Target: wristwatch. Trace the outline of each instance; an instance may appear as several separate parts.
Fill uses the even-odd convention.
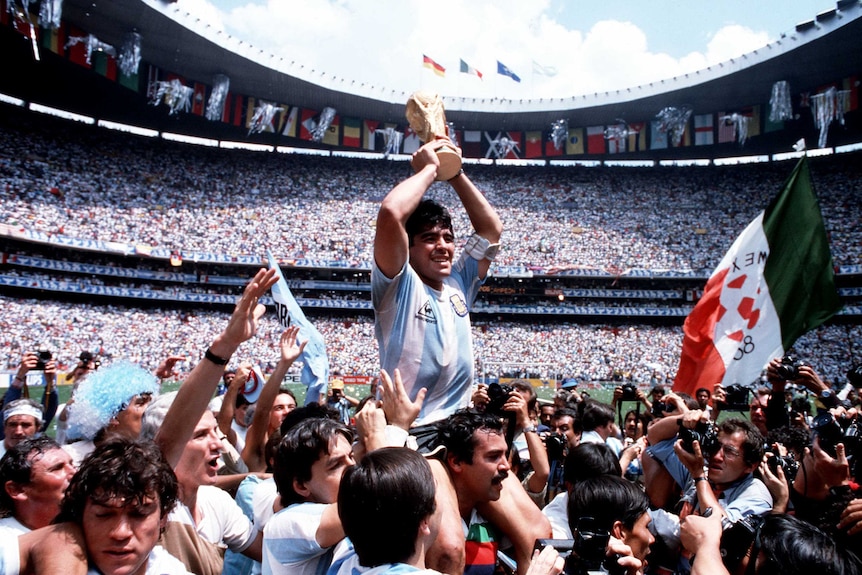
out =
[[[524,433],[537,433],[538,431],[537,426],[535,425],[526,426],[523,430]]]

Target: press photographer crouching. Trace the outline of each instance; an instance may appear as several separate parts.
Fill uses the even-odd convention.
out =
[[[638,487],[618,476],[607,475],[585,479],[570,493],[568,503],[568,522],[574,539],[567,541],[556,541],[557,549],[572,550],[566,559],[565,572],[569,575],[578,575],[590,573],[602,573],[635,575],[643,572],[653,539],[649,529],[650,520],[648,499]],[[540,539],[536,546],[541,546],[549,543]]]

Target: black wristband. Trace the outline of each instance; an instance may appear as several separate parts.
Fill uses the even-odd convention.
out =
[[[223,358],[216,355],[208,348],[205,353],[205,358],[216,365],[223,366],[227,364],[229,360]]]

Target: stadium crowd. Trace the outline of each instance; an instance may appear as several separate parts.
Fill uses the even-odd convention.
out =
[[[615,573],[861,573],[860,434],[857,424],[862,367],[849,365],[861,328],[835,325],[814,330],[797,343],[796,353],[808,363],[790,368],[775,357],[741,406],[720,386],[686,395],[667,392],[680,352],[680,328],[469,320],[470,308],[497,250],[504,219],[507,231],[499,264],[708,270],[735,234],[779,187],[781,167],[632,172],[547,170],[537,190],[533,171],[471,169],[448,180],[463,209],[453,210],[456,230],[476,230],[457,258],[449,212],[425,196],[453,199],[430,189],[440,165],[431,143],[413,155],[411,172],[399,165],[272,157],[105,139],[88,131],[49,134],[3,130],[3,218],[7,223],[75,237],[240,254],[272,248],[281,256],[374,262],[371,290],[377,325],[364,318],[314,317],[337,372],[380,375],[363,401],[345,397],[343,380],[318,381],[320,393],[301,407],[284,383],[308,345],[296,324],[283,330],[260,302],[276,285],[275,270],[257,270],[230,314],[62,303],[2,297],[2,349],[13,376],[4,397],[0,497],[0,573],[105,574],[460,574],[577,575],[599,571]],[[565,385],[542,406],[530,381],[476,384],[473,375],[521,369],[582,380],[616,380],[611,404]],[[860,244],[850,201],[859,183],[849,180],[823,199],[832,206],[831,232],[845,241],[835,259],[858,265]],[[68,368],[75,393],[56,418],[56,440],[42,434],[55,418],[57,372]],[[44,372],[46,401],[27,398],[27,374]],[[572,552],[566,559],[546,540],[568,540]],[[161,392],[165,379],[181,379],[177,392]],[[624,403],[638,407],[622,416]]]
[[[306,258],[344,262],[369,267],[375,213],[379,200],[409,169],[406,163],[217,150],[130,137],[87,127],[20,124],[7,116],[0,131],[0,222],[53,234],[208,253],[261,255],[268,249],[283,260]],[[467,166],[470,174],[506,222],[498,265],[537,266],[544,268],[591,267],[618,273],[630,268],[711,271],[736,236],[775,195],[793,167],[788,162],[765,165],[636,169],[620,168],[547,168]],[[837,265],[862,265],[859,196],[862,179],[854,157],[812,159],[812,170]],[[454,214],[455,231],[465,237],[471,228],[464,214]],[[452,201],[442,188],[432,188],[427,196]]]
[[[189,358],[176,366],[178,377],[184,378],[201,356],[193,342],[205,335],[214,335],[226,316],[224,312],[195,312],[163,309],[95,305],[0,297],[4,312],[0,317],[0,365],[11,371],[17,366],[22,353],[44,346],[50,349],[62,367],[72,367],[81,351],[89,351],[108,360],[126,359],[154,370],[163,358],[174,355]],[[529,366],[547,380],[569,377],[587,382],[611,381],[615,372],[624,373],[627,379],[645,385],[657,378],[662,382],[676,374],[682,341],[682,329],[678,326],[667,326],[491,321],[479,319],[473,322],[477,374],[495,375],[503,371],[517,371]],[[360,316],[337,318],[318,316],[312,320],[325,339],[332,371],[348,375],[377,375],[379,360],[371,318]],[[819,328],[803,336],[793,347],[797,355],[817,367],[823,377],[832,382],[842,381],[850,364],[859,359],[856,346],[862,339],[862,326],[834,325]],[[265,322],[257,337],[243,346],[245,360],[259,362],[267,374],[275,364],[269,358],[278,341],[277,322]]]

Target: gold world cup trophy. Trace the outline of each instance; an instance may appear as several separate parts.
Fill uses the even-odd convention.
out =
[[[421,91],[412,93],[406,104],[406,117],[411,128],[418,136],[422,142],[427,143],[434,140],[439,136],[448,137],[448,132],[442,100],[439,94]],[[440,162],[436,179],[440,181],[446,181],[456,176],[461,169],[462,164],[460,152],[450,144],[441,141],[440,147],[435,149],[437,155]]]

